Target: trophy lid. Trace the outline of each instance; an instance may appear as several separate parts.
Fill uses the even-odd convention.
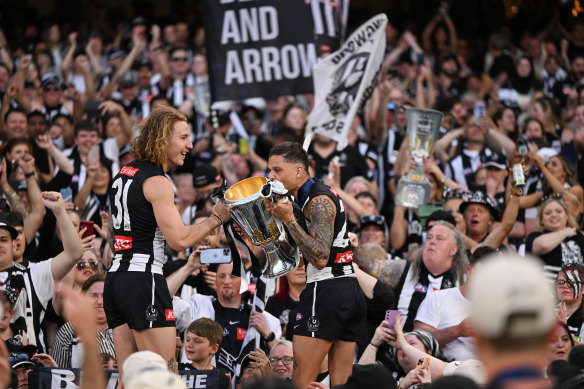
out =
[[[265,185],[267,181],[266,177],[252,177],[243,180],[237,183],[232,186],[226,191],[224,196],[226,201],[233,202],[237,202],[242,200],[246,200],[254,195],[258,195],[263,185]]]

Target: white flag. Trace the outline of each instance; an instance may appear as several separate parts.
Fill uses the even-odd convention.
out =
[[[357,112],[374,90],[376,77],[380,69],[384,56],[386,43],[385,38],[385,29],[388,17],[384,14],[378,14],[359,27],[347,40],[341,48],[319,62],[313,69],[313,74],[315,97],[315,106],[310,114],[307,129],[308,139],[313,133],[323,135],[336,141],[338,151],[346,147],[348,134],[352,122]]]

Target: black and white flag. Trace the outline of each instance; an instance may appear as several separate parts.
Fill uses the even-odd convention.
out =
[[[307,139],[310,139],[312,134],[321,134],[336,141],[338,150],[342,150],[347,144],[347,137],[353,119],[375,88],[377,76],[381,67],[385,51],[385,28],[387,24],[387,16],[383,14],[378,14],[359,27],[338,50],[319,62],[313,69],[313,74],[315,97],[315,106],[309,117],[307,128],[308,134]]]

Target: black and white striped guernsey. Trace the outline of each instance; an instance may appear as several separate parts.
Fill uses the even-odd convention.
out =
[[[353,268],[353,254],[348,233],[345,208],[338,194],[330,187],[315,179],[311,178],[300,188],[298,194],[300,207],[304,211],[305,207],[314,197],[322,195],[328,196],[334,202],[336,209],[333,232],[333,240],[327,264],[323,269],[319,270],[309,262],[306,266],[307,283],[340,277],[355,276]],[[310,221],[306,220],[308,228],[310,225]]]
[[[122,168],[114,178],[110,192],[111,216],[115,238],[115,251],[114,260],[108,272],[125,271],[138,271],[163,275],[162,268],[164,257],[165,239],[157,224],[151,203],[144,197],[143,186],[145,179],[156,176],[164,176],[163,168],[147,161],[133,161]]]

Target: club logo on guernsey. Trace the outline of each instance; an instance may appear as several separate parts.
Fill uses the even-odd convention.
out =
[[[302,319],[302,314],[298,313],[297,313],[296,317],[296,321],[298,321]]]
[[[416,292],[427,293],[427,286],[424,285],[420,283],[417,283],[414,288],[414,289]]]
[[[353,259],[353,254],[352,250],[350,250],[343,253],[338,253],[335,260],[334,259],[334,263],[347,263],[352,261]]]
[[[319,320],[314,316],[310,316],[307,321],[307,325],[308,331],[315,332],[319,330],[319,326],[320,326]]]
[[[223,336],[225,336],[229,335],[229,332],[226,327],[225,329],[224,327],[223,332]]]
[[[115,235],[115,241],[114,248],[116,252],[119,251],[127,250],[132,248],[132,237],[122,236]]]
[[[130,177],[134,177],[134,175],[141,169],[129,167],[128,166],[124,166],[120,171],[120,174],[125,175]]]

